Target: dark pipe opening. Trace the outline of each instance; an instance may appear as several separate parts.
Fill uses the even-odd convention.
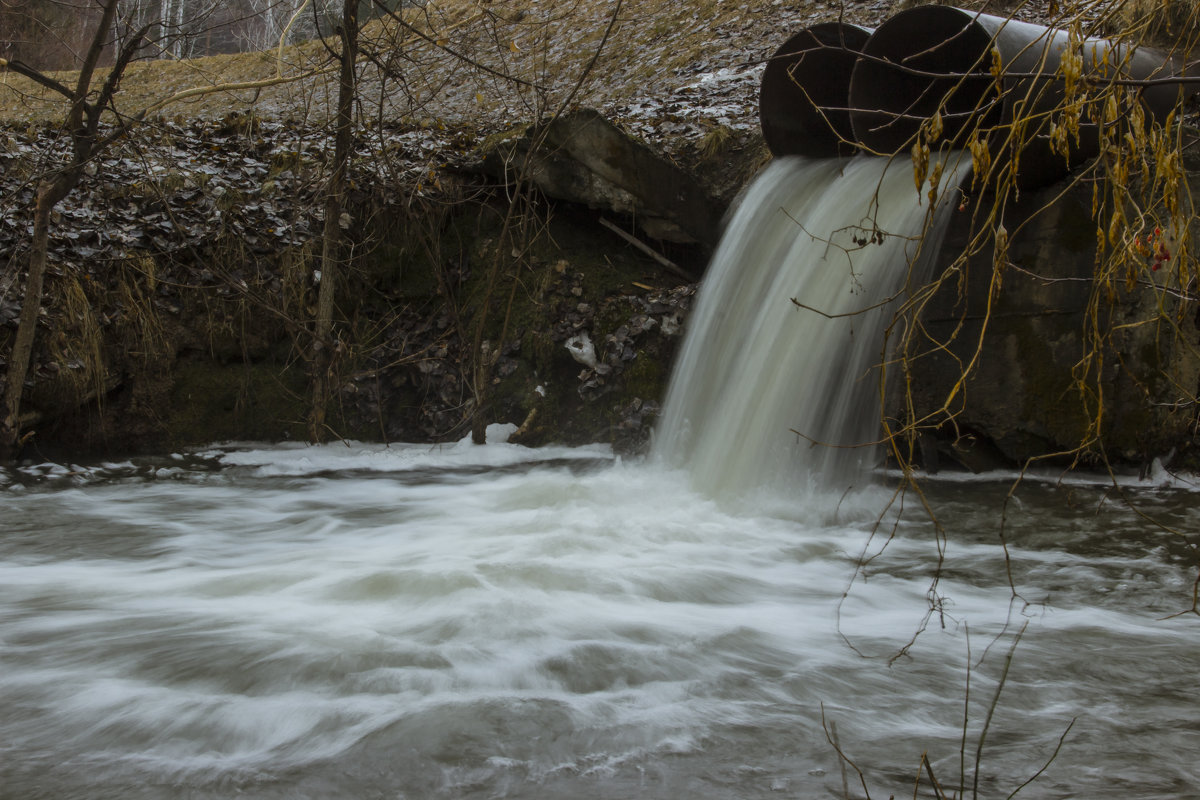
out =
[[[1058,69],[1071,40],[1066,31],[947,6],[925,5],[898,12],[874,31],[842,23],[820,23],[802,31],[780,47],[765,68],[760,95],[760,117],[765,140],[774,156],[794,154],[822,157],[851,154],[856,148],[891,156],[912,146],[926,121],[940,113],[942,126],[938,142],[961,148],[972,131],[989,146],[995,167],[1016,166],[1017,184],[1026,187],[1048,184],[1099,151],[1100,131],[1094,121],[1080,120],[1078,141],[1071,140],[1069,157],[1051,147],[1051,132],[1066,91]],[[1101,83],[1116,76],[1141,80],[1179,75],[1178,65],[1158,51],[1089,38],[1083,44],[1081,77]],[[1179,85],[1143,86],[1135,96],[1146,112],[1146,120],[1163,119],[1185,95]],[[991,74],[997,57],[999,80]]]
[[[760,95],[760,120],[765,140],[773,156],[802,155],[816,157],[849,156],[856,150],[848,105],[850,80],[858,55],[870,36],[870,29],[848,24],[829,22],[815,25],[800,32],[783,44],[768,61],[762,80]]]
[[[849,97],[852,127],[858,142],[871,151],[889,155],[911,145],[923,122],[941,110],[944,138],[953,141],[970,125],[992,126],[1000,121],[1001,108],[990,71],[992,36],[975,22],[975,15],[957,8],[942,6],[919,6],[897,14],[880,26],[868,41],[851,78]]]

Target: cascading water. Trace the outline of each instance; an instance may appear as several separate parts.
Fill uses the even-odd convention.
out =
[[[655,454],[666,463],[689,468],[696,488],[714,495],[734,495],[760,488],[779,488],[807,480],[830,488],[850,484],[875,461],[879,411],[879,372],[885,331],[893,306],[887,301],[902,292],[913,266],[938,250],[952,204],[947,200],[970,165],[953,153],[941,162],[941,200],[931,214],[925,188],[916,192],[909,162],[863,157],[848,161],[787,158],[775,160],[749,188],[715,253],[675,369],[655,445]]]

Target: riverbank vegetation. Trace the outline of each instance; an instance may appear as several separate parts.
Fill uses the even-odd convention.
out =
[[[757,131],[756,82],[782,31],[838,17],[875,26],[902,5],[882,2],[827,4],[600,2],[495,4],[447,0],[418,7],[356,6],[354,59],[346,59],[335,8],[309,26],[324,38],[281,37],[270,49],[190,59],[174,58],[180,28],[143,26],[142,40],[119,9],[99,47],[92,76],[36,70],[12,46],[0,89],[5,195],[0,296],[11,452],[41,443],[148,449],[182,446],[207,436],[453,438],[504,417],[563,441],[646,433],[666,374],[686,279],[701,272],[710,247],[613,194],[564,204],[533,184],[544,163],[488,158],[513,135],[579,108],[594,108],[656,153],[697,175],[716,208],[725,206],[766,155]],[[923,451],[974,464],[963,445],[988,438],[1006,460],[1023,461],[1031,452],[1098,464],[1112,441],[1119,461],[1147,463],[1187,437],[1194,418],[1196,383],[1176,354],[1196,345],[1188,328],[1196,263],[1191,254],[1188,109],[1146,126],[1123,112],[1135,87],[1098,84],[1063,57],[1058,73],[1069,88],[1056,108],[1038,115],[1063,151],[1077,147],[1079,125],[1099,127],[1104,152],[1071,178],[1092,208],[1061,237],[1096,249],[1096,277],[1051,273],[1026,238],[1042,215],[1003,166],[1017,164],[975,145],[976,179],[962,201],[971,222],[932,283],[915,284],[890,346],[904,386],[886,421],[895,461],[916,465]],[[971,405],[1007,374],[992,342],[1003,321],[965,303],[967,293],[1003,304],[1019,276],[1043,285],[1088,284],[1081,352],[1019,355],[1030,366],[1070,363],[1021,376],[1045,402],[1021,413],[1037,422],[1009,436],[982,431]],[[1070,30],[1073,52],[1093,35],[1153,41],[1187,59],[1197,31],[1190,3],[1089,1],[975,6]],[[27,302],[38,188],[68,174],[75,185],[46,215],[47,290],[42,303]],[[930,120],[913,146],[916,183],[937,190],[921,168],[929,150],[952,143]],[[565,343],[582,332],[612,353],[597,369],[574,360]],[[14,349],[22,310],[35,337],[25,378]],[[352,60],[352,108],[338,125],[338,92]],[[328,211],[339,163],[348,175],[341,211]],[[1035,349],[1048,344],[1045,331],[1004,331]],[[1125,431],[1161,428],[1167,414],[1171,435],[1137,441]],[[1128,378],[1119,410],[1110,404],[1117,373]],[[1019,146],[1024,122],[1008,125],[1013,153]],[[81,113],[91,127],[81,140],[70,116]],[[1150,310],[1136,319],[1114,319],[1132,305]],[[1144,411],[1133,426],[1126,406]],[[329,398],[332,415],[313,412]]]
[[[0,358],[4,374],[0,459],[164,450],[229,439],[481,440],[490,422],[513,422],[523,443],[607,441],[634,452],[649,438],[678,339],[723,210],[768,156],[758,133],[756,95],[762,64],[787,31],[832,18],[876,25],[899,7],[891,2],[802,3],[627,0],[498,3],[448,0],[398,8],[343,3],[320,37],[248,52],[177,59],[171,31],[129,24],[117,0],[103,0],[80,70],[57,72],[8,50],[0,83]],[[1047,105],[953,137],[935,113],[897,157],[912,165],[918,197],[954,191],[956,216],[931,277],[915,275],[881,352],[885,440],[902,477],[896,506],[921,493],[915,468],[1076,465],[1106,468],[1197,468],[1200,374],[1196,193],[1200,191],[1195,110],[1185,91],[1161,119],[1140,117],[1138,95],[1149,83],[1104,79],[1085,68],[1091,37],[1153,42],[1190,64],[1200,30],[1194,4],[1169,0],[972,5],[1065,29],[1070,40],[1053,72],[1061,89]],[[1038,136],[1063,161],[1091,145],[1095,153],[1047,191],[1022,186],[1016,169]],[[960,189],[940,186],[929,156],[951,146],[970,152],[975,176]],[[678,182],[681,214],[627,180],[630,172]],[[931,510],[938,549],[922,630],[946,608],[939,590],[945,536]],[[1194,538],[1164,524],[1161,533],[1195,562]],[[585,129],[603,144],[587,153],[571,152],[565,140]],[[883,524],[862,555],[860,578],[887,530]]]

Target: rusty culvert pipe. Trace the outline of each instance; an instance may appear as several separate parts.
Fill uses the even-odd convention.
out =
[[[948,6],[917,6],[892,16],[875,31],[863,48],[851,78],[848,100],[854,138],[867,150],[890,155],[912,146],[922,123],[941,109],[944,139],[963,145],[964,133],[976,128],[984,131],[1055,108],[1063,98],[1063,85],[1056,73],[1069,42],[1068,32]],[[1148,48],[1132,49],[1106,40],[1085,41],[1083,74],[1102,78],[1119,77],[1141,80],[1169,77],[1177,72],[1169,57]],[[1018,180],[1024,186],[1042,185],[1063,176],[1072,165],[1051,151],[1049,143],[1050,120],[1042,116],[1031,127],[1032,136],[1020,150]],[[1181,99],[1177,84],[1148,86],[1139,94],[1148,118],[1163,118]],[[1099,148],[1096,127],[1081,125],[1080,142],[1072,163],[1094,156]],[[1001,67],[1001,92],[991,74],[993,47],[999,53]],[[988,142],[994,151],[1002,142],[1002,131],[994,131]]]
[[[774,156],[795,155],[826,157],[851,155],[856,151],[848,107],[850,80],[859,53],[867,41],[872,29],[849,24],[826,22],[806,28],[785,42],[768,61],[762,80],[760,92],[760,120],[764,138]]]

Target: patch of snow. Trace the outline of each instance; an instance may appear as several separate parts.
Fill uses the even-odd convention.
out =
[[[757,87],[761,79],[765,66],[759,65],[749,69],[741,70],[729,67],[721,68],[715,71],[703,73],[695,80],[682,88],[686,88],[711,90],[718,88],[723,84],[731,83],[750,83]]]

